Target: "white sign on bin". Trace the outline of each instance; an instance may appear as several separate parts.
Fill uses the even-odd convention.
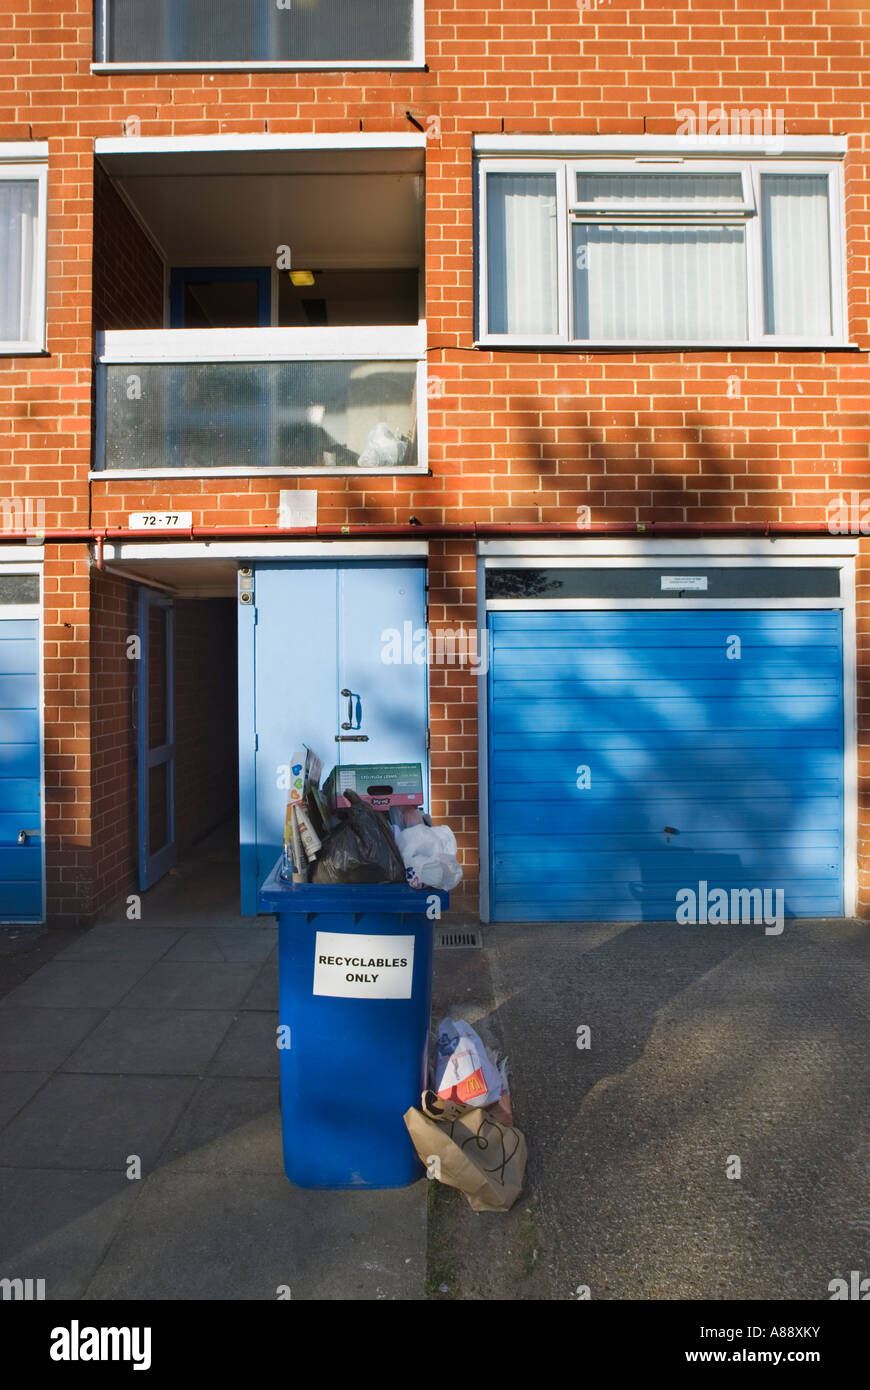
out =
[[[316,935],[313,995],[375,999],[411,999],[415,940],[413,935],[404,936],[356,935],[318,931]]]

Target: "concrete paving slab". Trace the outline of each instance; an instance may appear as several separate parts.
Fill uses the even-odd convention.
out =
[[[44,965],[26,981],[15,988],[0,1001],[0,1011],[11,1005],[26,1005],[51,1008],[78,1008],[85,1006],[106,1009],[114,1007],[131,989],[150,967],[147,959],[140,960],[52,961]]]
[[[200,1075],[216,1052],[234,1019],[233,1012],[199,1009],[144,1009],[125,1008],[114,1010],[66,1060],[62,1071],[76,1073],[140,1074],[177,1076]]]
[[[138,1196],[139,1183],[117,1173],[78,1172],[5,1169],[0,1180],[0,1272],[5,1277],[44,1278],[46,1300],[79,1299],[98,1266],[110,1242]]]
[[[146,959],[153,962],[161,958],[184,934],[181,930],[155,927],[139,922],[130,922],[126,920],[102,923],[90,929],[56,957],[57,961],[106,959],[115,960]]]
[[[39,1090],[48,1078],[49,1073],[29,1071],[19,1071],[17,1072],[0,1072],[0,1130],[8,1123],[27,1103]]]
[[[164,1143],[197,1084],[193,1078],[124,1076],[94,1076],[55,1074],[0,1134],[0,1166],[92,1170],[125,1170],[129,1154],[140,1156],[144,1172],[153,1167]]]
[[[257,971],[256,966],[231,963],[160,961],[148,969],[135,988],[128,993],[123,1002],[125,1008],[153,1008],[224,1010],[239,1007],[256,979]]]
[[[248,962],[260,964],[266,960],[275,946],[276,930],[263,930],[253,927],[234,927],[230,929],[220,928],[198,928],[185,933],[167,953],[166,961],[239,962]]]
[[[268,961],[258,973],[249,991],[243,999],[241,1007],[245,1010],[263,1010],[273,1012],[278,1010],[278,971],[277,962]]]
[[[87,1299],[151,1299],[276,1300],[281,1287],[295,1300],[411,1300],[423,1297],[423,1252],[427,1182],[391,1192],[323,1193],[297,1190],[283,1177],[251,1173],[243,1181],[217,1173],[190,1173],[162,1170],[149,1178],[130,1218],[104,1258],[85,1295]]]
[[[56,1069],[105,1016],[105,1010],[90,1008],[45,1008],[14,1004],[0,1009],[0,1063],[5,1072],[41,1071],[50,1072]]]
[[[228,1030],[209,1067],[210,1075],[279,1078],[279,1054],[277,1044],[278,1014],[270,1011],[241,1012]]]
[[[277,1081],[251,1077],[239,1078],[219,1077],[204,1080],[180,1119],[161,1155],[161,1169],[169,1167],[177,1171],[234,1173],[241,1175],[252,1173],[283,1174],[279,1094]]]

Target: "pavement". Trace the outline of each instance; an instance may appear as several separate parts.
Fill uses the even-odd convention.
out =
[[[303,1192],[286,1181],[281,1152],[277,1046],[277,929],[273,919],[236,917],[237,846],[218,834],[142,898],[142,920],[130,922],[122,910],[72,939],[45,960],[45,932],[14,928],[18,949],[0,952],[0,1049],[0,1277],[45,1279],[46,1299],[383,1300],[424,1298],[427,1181],[396,1192]]]
[[[276,927],[271,919],[235,917],[236,846],[218,834],[142,898],[142,920],[129,922],[122,909],[83,933],[14,928],[0,934],[0,1278],[44,1278],[48,1299],[386,1300],[451,1299],[827,1299],[830,1280],[870,1270],[868,1091],[870,929],[854,921],[789,922],[779,938],[752,927],[603,924],[488,926],[483,948],[436,951],[433,1023],[446,1013],[469,1019],[495,1053],[508,1054],[516,1121],[528,1136],[530,1157],[526,1192],[510,1213],[476,1215],[459,1193],[424,1179],[402,1191],[330,1193],[295,1190],[282,1173],[278,1092]]]

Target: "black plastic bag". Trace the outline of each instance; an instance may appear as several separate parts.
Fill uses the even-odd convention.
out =
[[[395,842],[390,824],[352,789],[346,789],[342,794],[351,804],[344,820],[327,838],[317,859],[312,881],[319,884],[390,883],[406,882],[405,866]]]

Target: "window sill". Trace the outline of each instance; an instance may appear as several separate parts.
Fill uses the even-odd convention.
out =
[[[398,60],[307,60],[283,61],[279,60],[208,62],[204,61],[138,62],[95,62],[90,64],[90,72],[94,75],[111,75],[115,73],[140,72],[166,73],[187,72],[307,71],[382,71],[405,70],[428,71],[428,65],[416,59]]]
[[[691,342],[671,343],[649,342],[554,342],[543,340],[526,340],[495,338],[474,339],[473,346],[479,349],[529,352],[584,353],[623,353],[745,352],[749,351],[770,353],[800,351],[815,353],[840,351],[857,352],[862,350],[857,343],[832,341],[816,342],[780,340],[741,342]]]
[[[209,469],[184,468],[149,470],[132,470],[112,469],[90,470],[88,475],[89,481],[121,481],[182,478],[197,478],[201,479],[237,477],[258,478],[267,480],[273,477],[295,476],[313,478],[328,476],[362,477],[383,476],[427,476],[429,471],[426,463],[412,468],[390,467],[379,468],[339,467],[325,467],[317,469],[293,466],[269,468],[232,467]]]

